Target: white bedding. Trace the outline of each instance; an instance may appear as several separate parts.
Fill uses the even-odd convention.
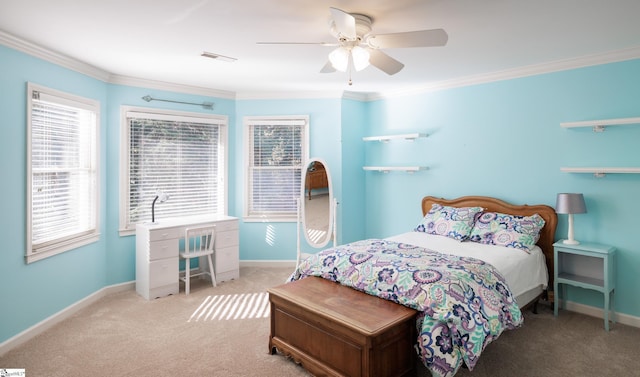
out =
[[[512,248],[477,243],[468,241],[460,242],[444,236],[432,235],[421,232],[408,232],[387,238],[393,241],[407,243],[443,253],[480,259],[496,267],[503,275],[512,293],[516,298],[532,290],[540,288],[545,289],[548,283],[548,273],[545,261],[545,256],[537,245],[529,254],[524,251]]]

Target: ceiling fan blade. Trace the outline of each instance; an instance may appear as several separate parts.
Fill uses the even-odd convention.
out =
[[[381,49],[388,48],[427,47],[444,46],[448,40],[448,34],[442,29],[432,29],[430,30],[426,30],[376,35],[367,39],[367,43],[372,47]]]
[[[370,64],[376,67],[389,75],[393,75],[403,69],[404,64],[398,61],[381,51],[376,49],[369,49],[370,56],[369,60]]]
[[[345,37],[352,40],[357,38],[356,29],[356,22],[354,17],[350,14],[341,10],[336,8],[330,7],[331,16],[335,24],[335,27],[338,32]]]
[[[335,46],[335,47],[339,46],[339,44],[334,42],[328,43],[330,42],[256,42],[256,44],[263,45],[315,45],[328,46],[330,47]]]
[[[327,61],[327,62],[320,71],[320,73],[331,73],[336,71],[336,69],[335,69],[330,61]]]

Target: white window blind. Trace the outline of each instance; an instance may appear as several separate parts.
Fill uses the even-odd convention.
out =
[[[169,199],[163,203],[155,202],[155,220],[203,214],[225,214],[225,172],[224,143],[226,139],[226,119],[179,115],[167,113],[147,113],[130,111],[126,113],[128,157],[128,184],[125,191],[127,200],[125,224],[121,224],[122,229],[134,229],[136,223],[150,221],[152,217],[152,203],[159,191],[168,195]]]
[[[98,181],[97,166],[98,154],[97,150],[98,106],[96,102],[88,100],[29,84],[28,90],[29,96],[29,190],[28,229],[30,240],[27,250],[27,262],[35,261],[76,247],[98,239]]]
[[[308,119],[305,117],[296,119],[280,119],[246,118],[245,122],[248,126],[248,186],[245,216],[265,219],[287,221],[294,221],[297,213],[297,199],[300,195],[302,165],[307,158],[307,129]]]

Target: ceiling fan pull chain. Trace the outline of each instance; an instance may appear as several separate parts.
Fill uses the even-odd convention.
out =
[[[348,62],[347,66],[348,68],[348,73],[349,77],[348,84],[350,87],[352,84],[352,73],[354,65],[353,62],[353,57],[351,51],[349,51]]]

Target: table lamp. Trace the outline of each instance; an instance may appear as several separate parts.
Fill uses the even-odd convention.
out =
[[[152,203],[152,223],[155,223],[155,206],[157,200],[161,203],[162,203],[169,199],[168,195],[162,191],[158,190],[154,199]]]
[[[564,244],[575,245],[579,244],[580,242],[574,239],[573,224],[573,214],[577,214],[586,213],[587,211],[584,199],[583,194],[579,193],[560,193],[557,195],[556,210],[557,214],[568,214],[568,239],[562,241]]]

